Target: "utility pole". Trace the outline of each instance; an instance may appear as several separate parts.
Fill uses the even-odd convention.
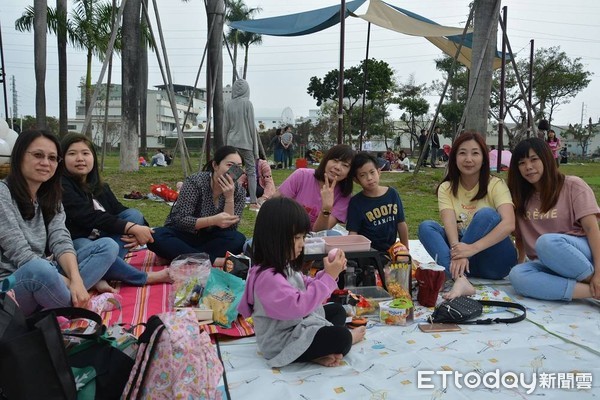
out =
[[[14,131],[15,119],[19,117],[18,116],[18,94],[16,88],[16,80],[14,75],[12,75],[11,79],[12,87],[13,107],[12,120],[11,118],[12,123],[11,127]]]
[[[4,54],[3,49],[2,38],[1,25],[0,28],[0,81],[3,85],[4,104],[5,108],[5,118],[8,119],[8,103],[7,96],[6,81],[5,76],[6,78],[4,59]]]

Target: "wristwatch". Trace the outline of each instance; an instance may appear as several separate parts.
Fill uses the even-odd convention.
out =
[[[330,210],[322,209],[321,211],[323,215],[328,217],[329,216],[331,215],[331,211]]]

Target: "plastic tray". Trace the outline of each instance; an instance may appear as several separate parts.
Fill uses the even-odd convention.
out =
[[[371,247],[371,241],[364,236],[360,235],[349,235],[345,236],[329,236],[323,238],[325,242],[325,248],[326,252],[330,251],[333,248],[338,248],[346,252],[359,251],[369,251]]]

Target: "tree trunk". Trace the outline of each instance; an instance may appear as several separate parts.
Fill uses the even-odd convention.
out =
[[[45,84],[46,70],[46,55],[47,19],[47,0],[34,0],[34,58],[36,86],[36,98],[35,102],[36,110],[36,124],[39,129],[47,129],[46,106]]]
[[[58,81],[59,89],[59,130],[58,134],[62,137],[68,133],[68,100],[67,77],[67,32],[66,28],[67,14],[67,0],[56,0],[56,12],[59,19],[57,33],[58,61],[59,77]]]
[[[140,71],[139,76],[140,80],[139,84],[140,118],[140,151],[143,156],[146,157],[148,152],[147,149],[147,96],[148,78],[148,49],[146,43],[142,43],[139,48],[140,54]]]
[[[124,7],[122,27],[122,107],[120,149],[120,171],[137,171],[139,167],[138,160],[139,92],[139,71],[140,65],[139,61],[140,33],[141,0],[128,0]]]
[[[232,81],[231,85],[233,88],[233,85],[236,79],[237,75],[237,63],[238,45],[238,41],[239,31],[235,30],[235,43],[233,43],[233,66]]]
[[[245,46],[244,62],[243,75],[243,79],[245,80],[247,75],[248,57],[249,49],[249,45]]]
[[[93,59],[93,55],[91,49],[88,49],[86,56],[86,69],[85,92],[85,105],[86,115],[93,112],[93,109],[91,107],[91,100],[92,94],[91,90],[92,80],[91,71]],[[91,141],[93,139],[92,134],[92,124],[88,124],[85,134]]]
[[[492,84],[493,66],[493,62],[496,50],[496,46],[500,5],[500,0],[477,0],[475,3],[473,45],[472,54],[472,64],[469,79],[469,91],[472,97],[469,102],[468,109],[466,113],[465,129],[478,132],[485,137],[487,131],[489,107]],[[482,60],[480,71],[476,70],[479,60]]]
[[[216,24],[212,30],[212,35],[208,39],[208,62],[207,67],[210,71],[207,75],[207,80],[208,96],[212,96],[213,100],[212,104],[213,130],[214,145],[216,149],[222,146],[224,142],[223,133],[223,95],[222,86],[223,82],[222,75],[222,41],[225,6],[223,0],[207,0],[206,4],[208,23],[208,30],[210,33],[212,24]],[[213,88],[213,79],[216,83]]]

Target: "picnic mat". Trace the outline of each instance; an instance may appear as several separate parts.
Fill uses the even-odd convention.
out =
[[[172,285],[168,284],[158,284],[139,287],[124,285],[119,282],[110,282],[115,287],[122,298],[121,302],[122,312],[122,323],[135,326],[134,335],[139,336],[143,331],[144,327],[138,324],[146,322],[150,316],[171,310],[169,302],[169,298]],[[145,249],[135,252],[130,252],[126,259],[132,266],[148,272],[161,270],[168,267],[168,262],[158,257],[151,251]],[[231,328],[224,328],[214,324],[202,325],[209,334],[217,334],[230,337],[242,337],[254,335],[254,329],[245,319],[240,316],[237,320],[233,322]],[[108,326],[117,322],[119,318],[119,311],[103,312],[103,322]]]
[[[143,331],[144,327],[138,324],[146,322],[150,316],[164,312],[170,311],[169,298],[171,284],[163,284],[147,285],[139,287],[124,285],[119,282],[111,282],[111,285],[115,287],[122,298],[121,302],[122,312],[122,322],[133,326],[138,325],[135,329],[134,334],[138,337]],[[146,272],[155,271],[159,271],[168,267],[168,263],[156,256],[153,252],[144,249],[136,252],[130,252],[126,259],[131,265]],[[118,322],[119,316],[119,311],[111,311],[103,313],[103,321],[107,326]]]
[[[329,399],[536,399],[591,399],[600,397],[600,305],[595,301],[543,302],[517,296],[508,281],[491,281],[477,280],[476,287],[478,298],[518,301],[529,309],[527,320],[514,324],[478,325],[462,325],[461,332],[423,333],[418,328],[418,323],[423,323],[433,309],[418,306],[415,311],[415,323],[405,326],[386,326],[373,319],[369,324],[365,340],[355,345],[339,367],[329,368],[312,363],[294,363],[282,368],[269,368],[257,348],[255,338],[251,337],[220,343],[222,360],[226,371],[227,386],[231,399],[299,399],[306,400]],[[410,241],[411,255],[420,262],[432,261],[418,241]],[[512,384],[508,380],[497,385],[490,379],[487,386],[476,381],[487,375],[506,379],[512,373],[523,381]],[[493,313],[505,317],[511,315],[504,309],[487,309],[485,313]],[[468,374],[475,380],[472,385],[462,378]],[[443,384],[443,376],[448,380]]]

